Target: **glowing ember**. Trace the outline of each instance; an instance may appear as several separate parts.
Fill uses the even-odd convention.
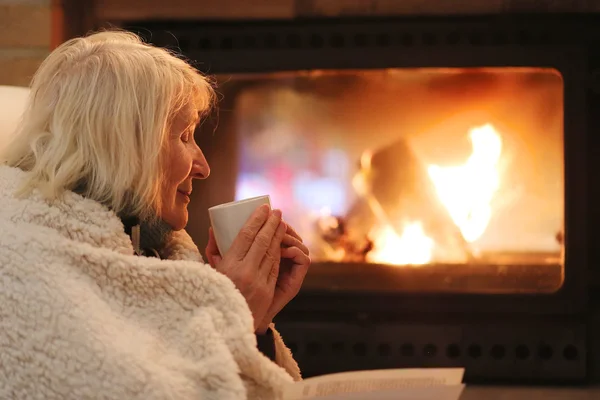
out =
[[[472,153],[464,165],[445,167],[434,165],[428,166],[428,174],[434,185],[439,198],[466,241],[470,243],[475,241],[485,232],[492,215],[491,204],[493,197],[499,186],[499,172],[497,168],[502,149],[502,141],[500,136],[491,124],[470,129],[469,135],[472,145]],[[366,189],[364,181],[368,172],[370,154],[366,154],[362,161],[363,167],[362,174],[356,178],[354,185],[357,192],[367,198],[372,210],[379,221],[370,234],[375,248],[366,256],[369,262],[399,265],[415,265],[431,263],[436,242],[425,233],[421,222],[408,223],[400,235],[394,230],[392,222],[388,220],[382,209]]]
[[[392,264],[401,265],[419,265],[431,262],[434,241],[426,235],[420,222],[414,222],[405,226],[402,235],[398,235],[391,226],[387,225],[380,228],[375,228],[371,235],[374,242],[374,249],[367,256],[367,261],[374,263]]]
[[[499,186],[499,173],[497,167],[501,152],[502,144],[501,138],[492,125],[488,124],[481,127],[473,128],[469,134],[473,148],[472,154],[464,165],[453,167],[430,166],[428,171],[437,191],[438,196],[448,211],[453,221],[459,228],[466,242],[472,242],[478,239],[485,231],[491,218],[491,201]]]

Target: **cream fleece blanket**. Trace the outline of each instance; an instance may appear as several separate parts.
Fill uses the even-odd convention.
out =
[[[12,195],[25,174],[21,170],[0,165],[0,399],[268,399],[280,397],[284,387],[300,377],[297,365],[279,335],[275,333],[278,366],[260,353],[256,346],[252,317],[244,298],[228,278],[204,264],[197,248],[185,232],[175,232],[163,252],[164,260],[134,256],[131,242],[117,216],[100,204],[69,192],[63,200],[51,203],[44,200],[36,192],[25,198],[16,198]]]

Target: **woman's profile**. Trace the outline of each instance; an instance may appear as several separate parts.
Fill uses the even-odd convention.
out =
[[[281,212],[263,206],[254,212],[227,253],[219,255],[212,232],[206,250],[208,265],[185,230],[193,179],[207,179],[211,169],[193,137],[196,127],[214,104],[214,90],[210,81],[182,59],[166,50],[143,43],[135,34],[122,32],[103,32],[67,41],[49,55],[33,78],[28,105],[14,139],[0,151],[0,380],[0,398],[91,399],[267,399],[280,397],[286,385],[301,378],[299,368],[272,324],[273,317],[297,294],[311,261],[301,238],[283,221]]]

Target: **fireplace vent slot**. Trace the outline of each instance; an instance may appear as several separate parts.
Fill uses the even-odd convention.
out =
[[[452,23],[440,24],[435,27],[414,26],[409,22],[403,23],[357,24],[343,25],[311,23],[292,25],[280,25],[276,23],[260,24],[251,27],[237,26],[215,26],[181,22],[177,24],[159,21],[155,22],[127,24],[125,28],[136,32],[157,45],[177,49],[187,55],[192,55],[202,51],[206,59],[206,52],[216,51],[251,50],[306,50],[380,48],[395,47],[402,48],[422,46],[427,47],[486,46],[544,46],[584,40],[591,40],[563,31],[559,34],[547,24],[529,23],[525,25],[514,23],[509,26],[491,23],[485,24],[460,24]]]
[[[424,345],[418,351],[413,343],[405,343],[396,350],[388,342],[371,345],[363,342],[352,343],[336,342],[329,344],[312,341],[305,344],[294,342],[289,343],[290,350],[296,355],[303,355],[311,357],[318,357],[339,356],[343,355],[360,357],[376,355],[383,358],[396,356],[396,352],[402,358],[411,358],[420,355],[425,358],[438,356],[438,346],[431,343]],[[568,344],[562,347],[544,344],[537,347],[520,344],[513,348],[504,344],[496,344],[490,347],[488,355],[484,354],[481,344],[473,343],[463,347],[453,342],[445,347],[445,357],[451,360],[459,360],[464,353],[466,357],[475,360],[489,356],[490,360],[500,361],[511,357],[511,350],[515,360],[522,361],[530,359],[532,353],[537,355],[538,360],[547,361],[557,357],[567,361],[576,361],[579,357],[579,351],[577,346],[573,344]]]
[[[474,382],[492,379],[521,381],[547,379],[552,380],[562,379],[577,381],[585,378],[585,332],[578,327],[549,330],[533,330],[523,326],[513,326],[505,331],[492,326],[482,327],[473,330],[462,326],[383,327],[379,329],[371,326],[313,327],[300,333],[293,323],[280,322],[278,326],[306,376],[318,375],[332,369],[338,371],[362,369],[427,367],[465,367],[467,382]],[[340,332],[344,332],[344,336],[340,338]]]
[[[318,49],[329,48],[333,49],[350,48],[395,47],[411,47],[416,45],[435,46],[453,46],[462,45],[483,46],[487,45],[498,46],[513,44],[521,45],[542,44],[549,44],[556,40],[547,31],[532,37],[527,31],[510,32],[498,31],[490,33],[474,32],[458,32],[454,31],[449,33],[437,32],[424,32],[418,35],[406,33],[368,33],[362,32],[351,34],[329,33],[320,33],[304,34],[292,33],[284,34],[268,33],[261,35],[250,35],[244,34],[219,36],[221,35],[196,37],[191,33],[183,32],[177,35],[178,43],[170,43],[186,54],[196,50],[209,51],[216,50],[227,51],[231,50],[282,49]],[[164,42],[153,38],[153,42],[165,46]]]

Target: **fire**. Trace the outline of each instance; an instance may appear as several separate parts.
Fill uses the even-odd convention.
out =
[[[502,149],[502,141],[500,135],[490,123],[470,130],[469,135],[472,145],[472,154],[463,165],[444,167],[436,165],[430,165],[427,170],[439,198],[466,241],[471,243],[478,239],[485,232],[492,215],[491,203],[494,195],[498,189],[500,180],[498,166]],[[382,263],[400,265],[415,265],[426,264],[432,261],[435,245],[434,240],[427,236],[420,221],[406,224],[401,234],[396,233],[391,222],[379,217],[379,224],[370,233],[375,246],[368,256],[368,261]],[[377,212],[377,207],[371,207]]]
[[[367,255],[367,261],[375,263],[404,265],[408,264],[413,265],[419,265],[431,262],[434,245],[434,241],[426,235],[420,222],[415,222],[406,225],[401,236],[397,235],[393,228],[388,225],[381,228],[377,228],[371,233],[374,241],[374,250]]]
[[[492,125],[488,124],[480,127],[473,128],[469,134],[473,149],[472,154],[464,165],[453,167],[442,167],[433,165],[428,168],[428,173],[434,184],[439,198],[460,230],[465,240],[470,243],[476,240],[485,232],[492,215],[491,204],[493,197],[499,186],[499,172],[497,168],[502,148],[501,138]]]

